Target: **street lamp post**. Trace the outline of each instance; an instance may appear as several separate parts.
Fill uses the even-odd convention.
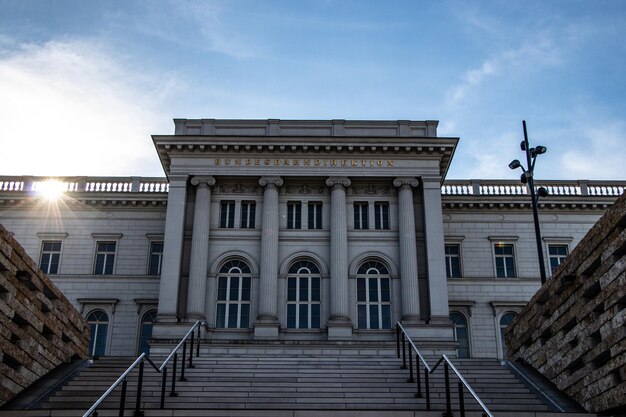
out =
[[[509,169],[514,169],[521,168],[523,172],[520,179],[523,184],[526,184],[530,191],[537,248],[540,272],[542,286],[546,281],[546,272],[542,246],[538,210],[538,197],[544,197],[548,195],[548,191],[542,186],[535,192],[534,179],[534,168],[537,155],[544,154],[548,149],[543,146],[537,146],[530,149],[527,132],[526,123],[527,122],[523,121],[524,140],[520,144],[521,150],[526,152],[527,169],[522,165],[519,160],[513,160],[509,165]]]

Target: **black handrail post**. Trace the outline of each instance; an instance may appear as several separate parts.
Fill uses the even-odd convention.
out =
[[[429,377],[429,373],[428,369],[424,366],[424,375],[425,383],[426,395],[426,399],[427,411],[431,410],[430,396]]]
[[[445,383],[446,405],[446,411],[443,415],[443,417],[453,417],[453,415],[451,409],[451,400],[449,380],[449,367],[447,363],[448,362],[444,362],[444,377]]]
[[[160,409],[164,409],[165,395],[166,388],[167,374],[167,367],[164,367],[162,371],[161,392]]]
[[[459,405],[460,417],[465,417],[465,411],[464,402],[463,385],[461,381],[458,382],[459,401]]]
[[[127,384],[127,380],[125,377],[122,383],[122,389],[120,402],[119,411],[119,417],[123,417],[124,416],[125,404],[126,396]]]
[[[406,363],[406,353],[405,340],[405,336],[403,333],[402,340],[402,348],[403,364],[401,369],[405,369],[407,368]]]
[[[177,394],[175,390],[176,374],[177,362],[177,358],[178,354],[176,352],[174,355],[174,359],[172,371],[172,379],[171,386],[170,397],[175,397],[178,395]]]
[[[397,358],[400,358],[400,327],[398,323],[396,325],[396,346]]]
[[[199,357],[200,350],[201,338],[201,332],[200,327],[199,325],[198,330],[197,344],[196,351],[196,357]]]
[[[417,392],[415,396],[417,398],[422,398],[421,378],[420,363],[420,362],[417,357],[416,360],[416,366],[417,386]]]
[[[186,381],[185,374],[185,370],[186,352],[186,348],[187,344],[186,339],[183,343],[183,354],[181,362],[181,373],[179,381]]]
[[[414,382],[413,373],[413,366],[412,349],[413,348],[409,347],[409,377],[407,382],[412,383]]]
[[[190,344],[190,352],[188,368],[194,368],[194,366],[192,362],[193,357],[194,345],[194,341],[195,331],[192,331],[191,335]]]
[[[142,360],[139,365],[139,375],[137,392],[135,408],[134,415],[134,417],[143,417],[144,414],[140,409],[142,393],[143,378],[144,368],[144,361]]]

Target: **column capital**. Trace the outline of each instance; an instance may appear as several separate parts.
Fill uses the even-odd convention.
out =
[[[340,186],[345,188],[351,185],[351,181],[349,178],[345,177],[330,177],[326,179],[326,184],[329,188],[330,187]]]
[[[216,181],[214,177],[212,176],[194,176],[191,180],[191,184],[198,187],[199,188],[210,187],[214,185]]]
[[[264,176],[259,179],[259,185],[263,187],[269,186],[272,188],[276,187],[280,187],[282,186],[284,182],[282,178],[277,176],[276,177],[268,176]]]
[[[414,177],[398,177],[393,180],[393,184],[394,186],[399,188],[408,187],[416,187],[420,184],[419,183],[418,179]]]
[[[420,177],[421,180],[424,188],[427,188],[440,189],[442,184],[441,183],[441,177],[437,176],[433,176],[435,177]]]

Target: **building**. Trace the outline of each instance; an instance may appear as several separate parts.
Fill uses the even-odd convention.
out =
[[[432,351],[456,352],[459,356],[503,357],[503,329],[540,286],[530,202],[525,186],[512,181],[445,180],[459,138],[437,137],[437,121],[328,121],[176,119],[174,135],[156,135],[152,138],[167,178],[58,178],[56,185],[65,191],[60,199],[47,200],[41,192],[49,183],[38,177],[0,177],[0,220],[88,320],[92,330],[90,354],[130,355],[147,348],[149,339],[156,345],[182,337],[193,321],[207,320],[207,340],[318,340],[359,341],[394,340],[393,324],[400,320],[420,345]],[[547,269],[556,267],[623,190],[626,182],[556,181],[541,183],[552,192],[539,205]]]

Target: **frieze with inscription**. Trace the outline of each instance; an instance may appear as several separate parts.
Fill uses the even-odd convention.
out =
[[[214,166],[250,166],[283,167],[287,166],[300,167],[344,167],[348,168],[377,167],[395,167],[395,161],[384,159],[348,159],[308,158],[301,159],[287,158],[274,158],[270,159],[248,158],[213,158]]]

